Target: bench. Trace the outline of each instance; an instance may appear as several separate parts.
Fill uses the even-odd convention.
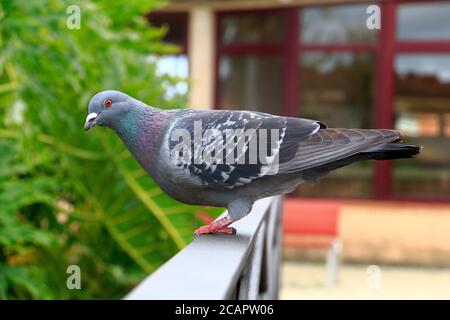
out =
[[[284,247],[288,248],[311,249],[327,249],[326,262],[326,285],[330,287],[334,286],[338,280],[338,274],[342,247],[340,238],[338,225],[339,221],[339,212],[341,203],[339,201],[318,199],[302,199],[289,197],[285,199],[283,203],[283,213]]]

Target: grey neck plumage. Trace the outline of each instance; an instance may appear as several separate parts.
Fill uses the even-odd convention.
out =
[[[145,169],[149,173],[153,172],[154,158],[159,150],[161,135],[169,117],[169,113],[163,110],[150,107],[142,103],[139,103],[122,118],[118,121],[116,125],[112,128],[117,134],[129,150]]]

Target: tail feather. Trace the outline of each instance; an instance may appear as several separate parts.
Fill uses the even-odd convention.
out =
[[[387,143],[382,145],[381,145],[370,148],[360,153],[363,155],[371,155],[370,159],[381,160],[389,160],[403,158],[410,158],[415,156],[420,153],[422,147],[418,145],[411,144],[395,143]]]
[[[320,178],[326,175],[331,171],[351,164],[358,161],[367,160],[390,160],[402,158],[410,158],[416,156],[422,150],[422,146],[411,144],[405,144],[398,142],[391,142],[376,146],[370,148],[349,157],[335,161],[303,171],[302,174],[303,178],[308,181],[316,181]]]

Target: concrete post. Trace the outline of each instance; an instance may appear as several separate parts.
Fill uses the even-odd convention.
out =
[[[215,50],[214,46],[215,42],[215,16],[214,11],[206,6],[195,6],[190,9],[189,24],[189,30],[188,47],[190,76],[191,86],[189,98],[189,103],[190,107],[201,109],[207,109],[212,108],[214,101],[214,60]]]

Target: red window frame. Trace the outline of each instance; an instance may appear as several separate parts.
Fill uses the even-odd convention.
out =
[[[405,3],[427,3],[448,2],[448,0],[387,0],[377,2],[381,9],[381,28],[378,33],[378,38],[373,43],[365,44],[354,43],[348,44],[302,44],[300,38],[300,10],[309,6],[297,6],[285,8],[275,8],[248,10],[218,11],[216,18],[216,44],[214,101],[216,106],[219,106],[220,93],[219,64],[222,56],[265,55],[277,55],[283,58],[283,95],[282,114],[288,116],[298,116],[301,109],[300,100],[301,90],[299,90],[299,55],[304,52],[313,51],[344,52],[366,52],[373,53],[376,62],[375,71],[375,92],[373,104],[373,116],[375,128],[393,128],[393,121],[394,107],[393,103],[394,85],[394,59],[397,54],[434,53],[450,53],[450,40],[429,41],[425,40],[421,41],[396,40],[396,19],[397,5]],[[258,13],[269,14],[276,11],[284,15],[284,38],[281,42],[223,44],[220,37],[222,33],[221,27],[223,18],[230,15],[241,15]],[[376,161],[374,168],[373,198],[387,200],[430,201],[449,202],[450,197],[441,198],[427,197],[416,198],[395,196],[392,192],[392,161]],[[352,2],[337,3],[313,6],[334,6],[358,3]]]

